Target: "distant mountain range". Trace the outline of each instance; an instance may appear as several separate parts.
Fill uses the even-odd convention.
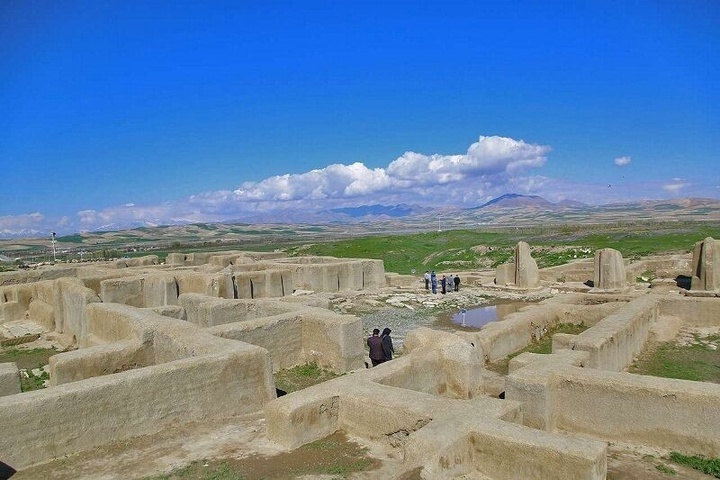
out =
[[[127,231],[130,237],[139,231],[145,236],[152,232],[158,235],[182,236],[182,231],[195,231],[199,234],[209,229],[203,227],[198,230],[196,226],[212,226],[217,235],[214,240],[223,239],[221,229],[236,235],[243,230],[286,231],[291,227],[296,232],[306,231],[310,228],[318,227],[313,231],[327,230],[368,232],[413,231],[435,229],[475,228],[479,225],[509,226],[589,222],[602,224],[615,222],[653,220],[686,221],[720,221],[720,199],[688,198],[665,200],[647,200],[599,205],[588,205],[573,201],[551,202],[539,196],[508,193],[475,207],[461,208],[448,203],[435,206],[402,204],[394,205],[364,205],[353,207],[342,207],[313,211],[285,210],[259,213],[235,220],[199,223],[180,218],[164,221],[155,219],[123,224],[108,224],[83,234],[82,237]],[[0,230],[0,239],[45,238],[46,233],[28,229],[14,231]],[[58,236],[68,234],[59,232]]]
[[[544,208],[549,209],[573,207],[587,207],[583,203],[566,200],[558,203],[552,203],[539,196],[529,195],[525,195],[508,193],[489,201],[478,207],[471,208],[468,210],[478,210],[490,208],[498,209],[507,208],[516,208],[520,207],[527,208]]]
[[[327,214],[332,216],[343,215],[353,218],[366,217],[370,216],[379,217],[383,216],[395,218],[405,217],[417,212],[420,207],[401,204],[399,205],[377,205],[366,205],[355,207],[338,208],[321,211],[320,214]]]

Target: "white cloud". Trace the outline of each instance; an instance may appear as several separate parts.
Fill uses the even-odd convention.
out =
[[[391,180],[383,168],[370,169],[358,162],[350,165],[334,164],[327,167],[300,174],[274,176],[259,182],[246,182],[233,192],[237,201],[275,201],[318,200],[333,198],[353,197],[371,194],[386,189],[391,186]]]
[[[666,184],[662,186],[663,189],[671,194],[676,195],[683,189],[691,185],[690,183],[685,182],[681,179],[676,178],[670,183]]]
[[[544,166],[550,147],[499,136],[482,136],[462,154],[436,154],[428,155],[409,151],[389,163],[386,167],[370,168],[360,162],[347,165],[337,164],[299,174],[276,175],[257,182],[243,182],[235,191],[221,190],[200,193],[179,201],[147,206],[130,203],[101,210],[88,209],[79,211],[72,218],[45,219],[46,227],[80,231],[143,224],[235,220],[250,215],[283,210],[312,212],[330,207],[353,206],[370,203],[406,203],[463,206],[474,206],[488,198],[512,191],[531,193],[548,182],[544,177],[526,175],[527,170]],[[31,213],[27,218],[13,217],[13,221],[5,220],[4,224],[16,226],[33,218]]]
[[[406,187],[417,185],[441,185],[479,177],[515,173],[527,168],[535,168],[544,165],[550,147],[531,144],[509,138],[495,136],[489,137],[481,136],[478,142],[472,143],[465,155],[441,155],[437,154],[429,156],[413,152],[407,152],[390,164],[387,170],[388,174]]]
[[[631,157],[629,156],[622,156],[614,159],[614,161],[615,165],[620,166],[625,166],[631,163]]]
[[[334,164],[327,167],[300,174],[274,176],[258,182],[245,182],[232,193],[235,202],[269,202],[306,201],[332,199],[343,200],[371,195],[404,197],[408,200],[430,197],[434,192],[427,188],[444,186],[466,189],[469,184],[487,183],[494,184],[505,183],[509,179],[527,169],[543,166],[550,148],[504,137],[483,137],[471,145],[466,154],[446,155],[437,154],[429,155],[408,151],[393,161],[385,168],[369,168],[359,162],[350,165]],[[192,202],[211,199],[194,196]]]
[[[9,216],[0,216],[0,229],[5,230],[9,230],[32,229],[41,227],[45,218],[44,215],[38,212],[34,212],[34,213]]]

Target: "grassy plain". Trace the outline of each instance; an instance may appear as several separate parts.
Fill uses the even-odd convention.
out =
[[[626,259],[635,259],[654,254],[691,251],[695,243],[709,236],[720,239],[720,227],[697,224],[668,225],[662,224],[617,225],[530,227],[492,231],[480,230],[457,230],[397,235],[371,236],[315,243],[287,248],[290,255],[325,255],[348,258],[372,258],[384,260],[386,271],[406,274],[428,270],[468,270],[480,268],[493,268],[509,260],[518,241],[527,241],[533,248],[533,256],[537,261],[540,268],[563,264],[578,258],[592,258],[597,249],[608,247],[618,249]]]
[[[292,255],[324,255],[383,259],[387,271],[409,274],[412,270],[423,271],[427,269],[459,271],[494,267],[507,261],[512,255],[512,248],[521,240],[529,243],[540,268],[566,263],[574,259],[591,257],[597,249],[607,247],[618,249],[626,259],[633,259],[656,253],[691,251],[695,242],[710,236],[720,239],[720,227],[717,223],[676,219],[667,221],[651,220],[594,222],[589,218],[585,222],[524,225],[515,226],[479,225],[469,228],[451,225],[442,231],[427,231],[429,223],[404,225],[384,223],[311,225],[273,224],[261,225],[239,224],[199,224],[180,226],[150,227],[114,232],[96,232],[58,237],[57,261],[101,260],[154,254],[164,261],[168,253],[180,252],[244,250],[259,251],[286,250]],[[53,260],[53,254],[47,239],[26,239],[22,240],[0,240],[0,254],[29,263]],[[0,268],[7,270],[17,268],[16,263],[4,263]]]

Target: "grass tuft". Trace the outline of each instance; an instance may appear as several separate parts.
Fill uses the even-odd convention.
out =
[[[308,363],[279,371],[274,373],[276,388],[288,393],[303,389],[308,387],[332,379],[341,375],[321,367],[315,362],[308,362]]]
[[[716,478],[720,478],[720,458],[709,458],[702,456],[688,456],[675,451],[670,454],[670,460],[679,464],[688,466],[696,470],[698,470],[708,475],[712,475]]]
[[[655,468],[662,473],[669,475],[676,475],[677,473],[674,469],[663,464],[657,464]]]

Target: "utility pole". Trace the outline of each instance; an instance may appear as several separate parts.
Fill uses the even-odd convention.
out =
[[[56,241],[56,233],[54,232],[52,232],[51,237],[52,248],[53,254],[53,263],[56,263],[56,249],[55,245]]]

